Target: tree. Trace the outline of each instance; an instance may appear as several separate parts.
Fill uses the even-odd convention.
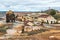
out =
[[[60,20],[60,14],[57,14],[55,15],[54,16],[55,19]]]
[[[10,10],[6,12],[6,22],[10,22],[10,19],[12,22],[13,17],[15,17],[14,12],[11,10]],[[14,18],[14,19],[15,19],[16,18]]]
[[[56,14],[56,10],[52,9],[48,10],[47,14],[48,12],[48,14],[53,16],[54,15]]]

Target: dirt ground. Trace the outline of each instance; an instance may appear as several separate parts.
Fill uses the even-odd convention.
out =
[[[60,30],[49,30],[51,31],[46,31],[41,33],[33,34],[35,35],[25,36],[19,36],[15,38],[10,39],[12,38],[9,39],[5,39],[7,40],[53,40],[51,39],[49,39],[50,36],[54,36],[56,39],[52,39],[54,40],[60,40]],[[14,37],[15,37],[15,36],[14,35]]]
[[[60,30],[52,30],[48,31],[36,34],[37,35],[32,35],[35,37],[39,39],[40,40],[49,40],[50,35],[51,36],[54,36],[56,38],[53,40],[60,40]],[[52,39],[51,38],[51,40],[52,40]]]

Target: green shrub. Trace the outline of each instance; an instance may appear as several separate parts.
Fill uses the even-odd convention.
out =
[[[6,31],[8,28],[6,25],[5,27],[1,27],[0,30],[0,32],[6,33]]]

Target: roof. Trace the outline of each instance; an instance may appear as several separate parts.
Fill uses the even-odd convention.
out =
[[[42,15],[38,16],[42,18],[46,18],[50,15],[45,14],[47,15],[44,14]]]

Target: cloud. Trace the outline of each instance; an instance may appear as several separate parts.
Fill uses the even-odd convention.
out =
[[[10,1],[6,0],[1,0],[0,3],[0,10],[6,10],[4,11],[9,10],[11,10],[9,9],[16,11],[39,11],[48,9],[49,7],[60,10],[58,9],[60,6],[60,0],[8,0]]]

